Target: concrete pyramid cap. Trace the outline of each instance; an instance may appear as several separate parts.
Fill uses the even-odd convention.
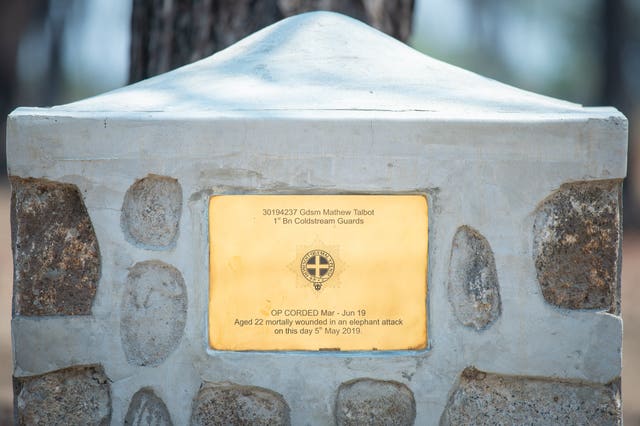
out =
[[[257,117],[299,114],[316,116],[361,113],[375,114],[404,113],[421,116],[439,114],[459,118],[475,118],[479,116],[511,114],[541,115],[558,114],[612,113],[613,109],[593,109],[524,91],[475,74],[429,57],[355,19],[331,12],[312,12],[288,18],[272,25],[207,58],[156,77],[95,97],[46,110],[47,115],[74,115],[78,113],[123,114],[132,113],[186,115]]]

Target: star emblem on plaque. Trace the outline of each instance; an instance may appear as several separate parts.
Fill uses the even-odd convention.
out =
[[[324,250],[316,249],[317,250],[312,250],[303,256],[301,263],[301,272],[306,279],[313,284],[315,290],[321,290],[322,284],[330,279],[334,272],[335,268],[335,263],[331,255]]]
[[[327,246],[318,240],[311,245],[307,246],[297,246],[296,260],[288,268],[298,275],[297,281],[298,285],[302,285],[320,291],[327,285],[336,286],[339,282],[338,276],[341,263],[339,257],[339,250],[337,246]]]

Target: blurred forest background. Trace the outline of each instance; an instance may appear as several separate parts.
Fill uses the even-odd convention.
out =
[[[640,273],[640,134],[637,130],[640,120],[640,2],[636,0],[349,0],[0,0],[0,426],[10,424],[12,399],[10,350],[11,260],[9,225],[9,189],[6,177],[5,118],[16,106],[48,106],[70,102],[104,92],[199,59],[283,17],[309,10],[325,9],[339,11],[368,22],[431,56],[520,88],[590,106],[613,105],[629,118],[629,170],[624,189],[624,212],[625,230],[623,276],[623,313],[625,324],[623,387],[625,423],[640,426],[640,292],[636,288]]]

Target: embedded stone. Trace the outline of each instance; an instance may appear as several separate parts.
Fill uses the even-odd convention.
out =
[[[489,243],[478,231],[468,226],[460,226],[453,238],[449,269],[448,294],[455,316],[463,325],[479,330],[483,329],[494,322],[501,315],[501,300],[494,256]]]
[[[63,425],[109,425],[111,414],[111,401],[109,381],[101,366],[77,366],[37,376],[15,379],[16,403],[16,419],[18,425],[51,425],[56,424]]]
[[[617,382],[607,385],[538,378],[508,376],[483,372],[470,367],[462,372],[459,384],[451,396],[440,419],[440,426],[469,424],[480,425],[557,425],[561,424],[582,425],[621,425],[621,408],[619,386]]]
[[[124,425],[130,425],[141,426],[145,425],[152,426],[173,426],[171,418],[165,403],[149,388],[144,388],[136,392],[133,396],[126,415]]]
[[[253,425],[257,426],[266,425],[290,425],[290,410],[288,405],[281,395],[271,390],[259,387],[238,385],[231,383],[214,383],[204,382],[194,401],[191,418],[191,425],[195,426],[208,425]]]
[[[534,254],[537,277],[544,298],[549,304],[568,309],[609,309],[615,313],[619,313],[619,274],[621,227],[620,207],[621,199],[621,182],[617,180],[569,183],[564,185],[542,202],[535,213],[534,231]]]
[[[150,175],[136,181],[126,192],[122,208],[121,219],[121,225],[127,239],[131,242],[144,248],[158,250],[169,248],[175,243],[179,228],[179,224],[182,208],[182,189],[177,180],[166,176]]]
[[[413,392],[405,385],[398,382],[369,379],[365,378],[353,380],[340,385],[336,399],[335,416],[337,425],[383,425],[387,426],[398,425],[413,425],[416,417],[416,407]]]
[[[14,260],[14,298],[13,311],[15,315],[34,316],[63,315],[89,315],[100,277],[101,263],[98,242],[89,215],[76,185],[41,179],[12,177],[12,212],[11,219]]]
[[[128,362],[133,365],[144,366],[156,366],[163,362],[179,344],[183,334],[186,320],[187,306],[187,296],[184,281],[180,272],[172,266],[156,260],[139,262],[130,268],[122,299],[121,310],[121,338],[124,351]]]

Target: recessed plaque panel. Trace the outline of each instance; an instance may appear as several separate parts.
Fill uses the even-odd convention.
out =
[[[211,197],[209,209],[210,277],[208,324],[210,347],[217,350],[309,350],[362,351],[385,350],[417,350],[426,348],[427,336],[426,292],[427,288],[428,215],[426,198],[421,195],[225,195]]]

